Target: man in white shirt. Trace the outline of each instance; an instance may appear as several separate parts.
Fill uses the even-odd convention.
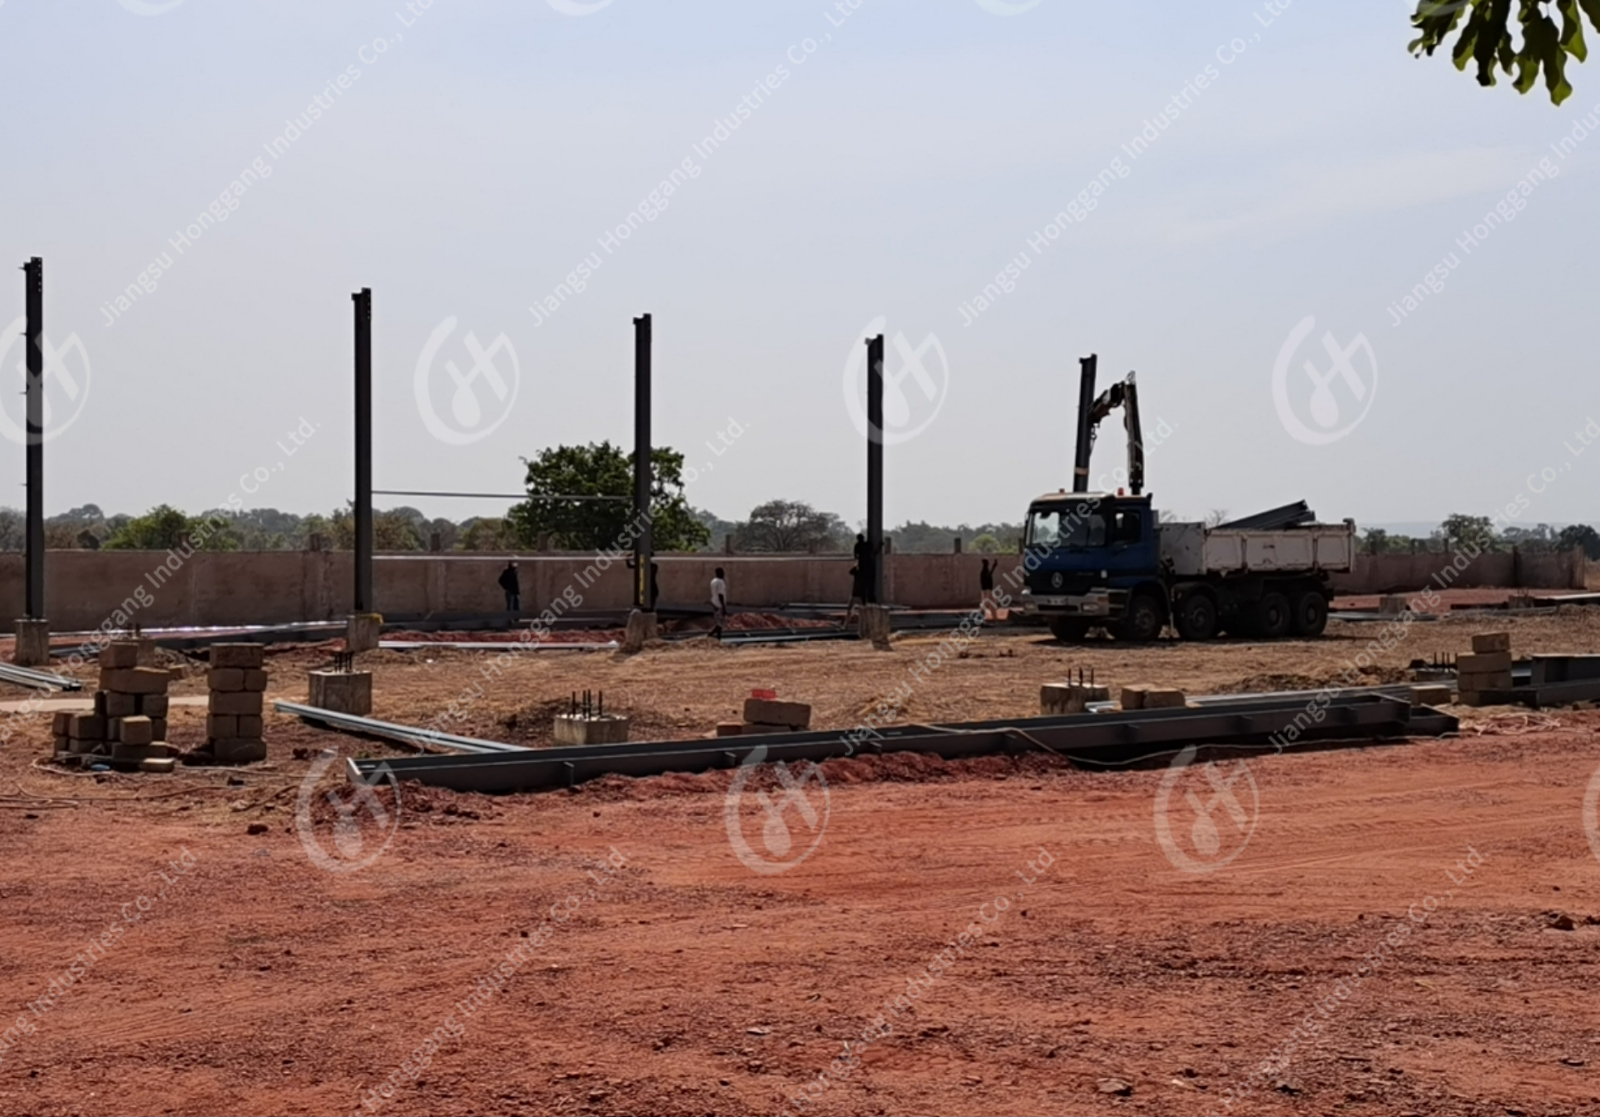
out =
[[[714,611],[714,627],[710,634],[720,639],[723,625],[727,615],[727,589],[724,569],[719,567],[714,570],[714,576],[711,582],[711,601]]]

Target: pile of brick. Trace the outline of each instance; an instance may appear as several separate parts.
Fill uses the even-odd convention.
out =
[[[811,710],[810,704],[777,700],[774,691],[758,691],[744,701],[742,722],[719,722],[715,735],[722,737],[804,731],[809,729]]]
[[[1457,657],[1457,690],[1461,704],[1476,706],[1507,700],[1504,696],[1488,693],[1509,691],[1512,686],[1512,663],[1510,635],[1507,631],[1472,635],[1472,654],[1462,654]]]
[[[56,760],[79,764],[104,763],[117,770],[171,771],[175,763],[167,737],[170,672],[164,669],[137,665],[139,643],[118,641],[106,646],[99,655],[100,675],[92,712],[57,712],[53,719]]]
[[[207,678],[209,690],[207,725],[207,744],[190,755],[195,761],[228,764],[250,763],[265,760],[263,705],[268,676],[264,668],[264,646],[259,643],[213,644],[210,649],[210,667]]]

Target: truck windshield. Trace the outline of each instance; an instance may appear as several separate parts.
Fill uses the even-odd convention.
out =
[[[1034,509],[1031,513],[1028,526],[1028,545],[1042,548],[1064,547],[1077,549],[1103,547],[1106,542],[1106,519],[1099,511],[1081,512],[1071,507]]]

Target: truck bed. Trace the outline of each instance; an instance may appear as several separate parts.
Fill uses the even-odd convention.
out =
[[[1256,530],[1205,527],[1202,523],[1164,523],[1160,525],[1160,557],[1179,577],[1199,577],[1210,575],[1275,574],[1322,571],[1345,572],[1353,566],[1356,543],[1354,523],[1348,521],[1339,525],[1309,524],[1280,529]]]

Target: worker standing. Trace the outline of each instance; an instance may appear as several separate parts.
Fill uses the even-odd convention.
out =
[[[863,534],[858,533],[853,550],[855,562],[855,591],[853,595],[860,597],[863,603],[876,603],[876,556]]]
[[[994,569],[999,565],[996,559],[992,567],[988,559],[983,559],[980,573],[980,609],[985,620],[995,619],[994,596]]]
[[[520,612],[520,585],[516,560],[511,560],[499,576],[498,583],[505,595],[507,611],[515,615]]]
[[[714,626],[710,634],[720,639],[727,614],[727,589],[724,569],[718,566],[711,581],[711,602],[713,607]]]

